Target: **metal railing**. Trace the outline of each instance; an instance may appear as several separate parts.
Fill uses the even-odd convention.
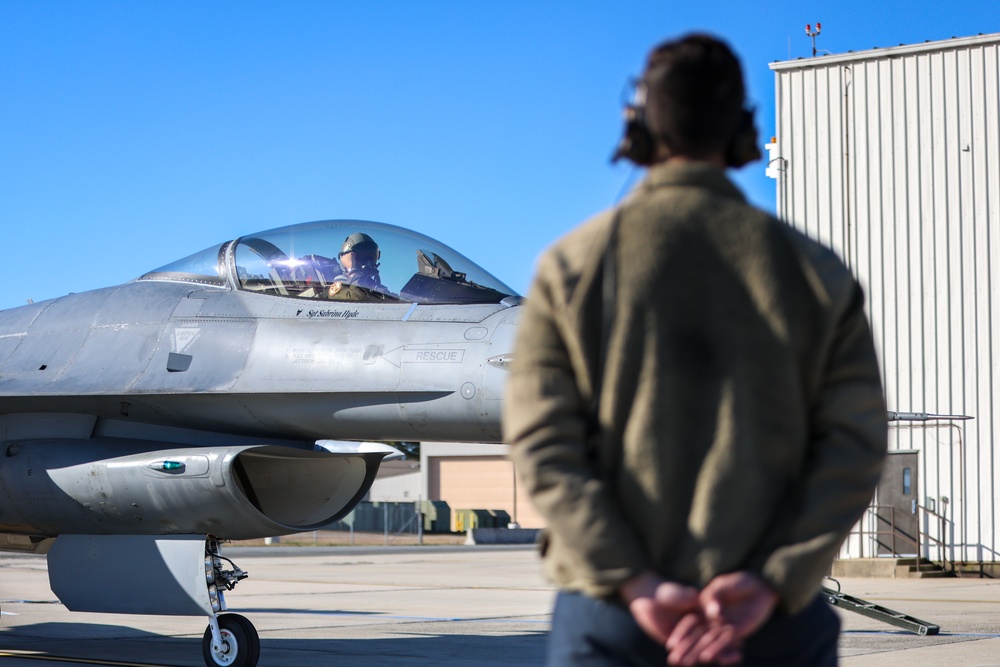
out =
[[[929,525],[931,522],[936,520],[938,527],[938,535],[941,537],[934,537],[928,530],[922,533],[928,547],[927,551],[929,554],[931,546],[936,546],[938,551],[939,557],[937,560],[943,569],[949,573],[954,574],[956,569],[954,559],[947,556],[952,543],[947,539],[947,531],[949,523],[946,517],[930,509],[918,505],[918,512],[922,512]],[[919,560],[918,562],[918,572],[919,570]],[[920,526],[919,520],[917,525]]]
[[[929,569],[925,559],[931,563],[931,567],[940,566],[945,572],[955,573],[955,561],[948,555],[951,545],[947,537],[950,523],[945,516],[920,505],[915,505],[916,513],[905,512],[894,506],[882,505],[871,505],[850,535],[861,539],[862,544],[869,543],[876,556],[900,558],[916,556],[916,572]],[[936,524],[936,535],[929,529]],[[936,553],[937,558],[931,558],[933,549]]]

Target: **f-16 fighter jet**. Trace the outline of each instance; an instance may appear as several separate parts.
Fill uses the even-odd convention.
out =
[[[389,447],[371,442],[401,440],[500,442],[500,403],[522,297],[484,270],[446,245],[406,229],[372,222],[337,220],[288,226],[223,242],[118,286],[76,294],[0,312],[0,549],[47,553],[51,589],[70,610],[142,614],[205,615],[210,619],[202,647],[207,665],[254,666],[260,653],[257,632],[245,617],[226,612],[225,594],[247,574],[221,554],[220,542],[314,530],[344,517],[366,494]]]

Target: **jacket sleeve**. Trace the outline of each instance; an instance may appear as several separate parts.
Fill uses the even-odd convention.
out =
[[[863,311],[863,294],[860,287],[851,281],[853,286],[833,333],[821,374],[812,411],[811,446],[803,477],[789,509],[791,517],[776,546],[766,554],[759,573],[779,594],[783,609],[792,613],[804,607],[811,599],[848,533],[868,505],[879,479],[887,447],[887,420],[878,363],[868,323]]]
[[[571,332],[586,324],[574,320],[580,315],[567,312],[568,306],[558,261],[550,255],[543,257],[520,322],[512,370],[506,390],[503,421],[505,439],[512,445],[511,454],[518,472],[537,509],[547,521],[551,539],[560,545],[559,553],[572,555],[573,579],[583,581],[582,588],[593,595],[611,595],[623,582],[645,570],[648,564],[635,535],[626,524],[587,447],[589,380],[580,378],[582,344]]]

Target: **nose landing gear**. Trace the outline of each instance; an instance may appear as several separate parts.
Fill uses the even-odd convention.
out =
[[[203,656],[207,667],[256,667],[260,653],[259,635],[250,621],[242,615],[231,613],[213,613],[203,637]],[[226,612],[224,591],[233,589],[237,583],[248,576],[245,572],[229,560],[221,556],[219,541],[209,536],[206,545],[205,572],[213,612]],[[223,559],[231,564],[232,570],[223,570]]]

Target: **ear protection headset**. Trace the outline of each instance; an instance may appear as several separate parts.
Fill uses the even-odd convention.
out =
[[[754,110],[745,108],[741,112],[740,119],[736,131],[726,146],[725,155],[727,166],[734,168],[739,168],[762,157],[758,144],[759,140],[758,133],[754,120]]]
[[[644,81],[637,81],[632,102],[625,105],[623,111],[625,126],[622,139],[620,140],[612,157],[612,163],[624,157],[639,166],[648,166],[652,164],[656,156],[657,143],[645,119],[646,88]],[[725,159],[728,167],[739,168],[755,160],[760,159],[762,155],[758,146],[758,134],[754,121],[754,110],[743,108],[737,129],[725,148]]]
[[[633,81],[634,89],[632,102],[624,104],[623,115],[625,126],[623,134],[610,161],[615,162],[624,157],[639,166],[648,166],[653,163],[655,154],[656,142],[645,120],[646,87],[644,81]]]

